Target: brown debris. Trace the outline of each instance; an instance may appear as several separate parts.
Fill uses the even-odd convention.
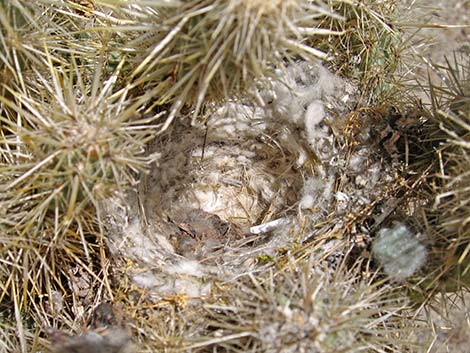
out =
[[[51,341],[52,353],[130,353],[134,352],[132,341],[126,329],[121,325],[120,318],[116,316],[114,308],[110,304],[102,303],[95,310],[91,319],[91,325],[92,329],[80,335],[71,335],[52,328],[48,330]]]
[[[177,253],[186,257],[199,259],[203,255],[209,253],[208,250],[217,248],[229,240],[234,237],[239,237],[240,233],[236,226],[223,220],[218,216],[199,209],[190,209],[179,212],[174,217],[168,218],[173,227],[173,233],[171,237],[172,245],[174,246]]]

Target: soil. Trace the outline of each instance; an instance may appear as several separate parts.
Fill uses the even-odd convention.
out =
[[[422,68],[414,72],[415,75],[427,78],[429,72],[436,83],[442,83],[442,77],[435,75],[427,69],[432,70],[440,66],[446,66],[446,60],[452,61],[454,52],[458,58],[468,58],[470,55],[470,0],[433,0],[427,1],[417,0],[405,0],[401,2],[403,8],[399,11],[406,15],[404,22],[409,23],[407,27],[408,35],[412,37],[411,41],[413,54],[420,56],[423,62]]]

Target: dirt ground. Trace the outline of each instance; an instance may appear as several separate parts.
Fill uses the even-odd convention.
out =
[[[411,43],[413,43],[412,50],[414,53],[422,57],[424,67],[430,68],[437,65],[445,65],[446,61],[446,57],[451,58],[454,52],[460,56],[470,56],[470,1],[466,0],[432,0],[428,1],[404,0],[401,3],[402,9],[399,11],[404,14],[404,22],[409,23],[408,30],[408,35],[413,36]]]
[[[426,57],[432,61],[438,63],[442,62],[444,56],[449,55],[454,51],[464,54],[470,55],[470,1],[454,0],[433,0],[420,3],[415,11],[429,12],[431,16],[423,18],[428,21],[428,25],[444,25],[453,26],[453,28],[425,28],[421,31],[421,35],[432,39],[427,50]]]

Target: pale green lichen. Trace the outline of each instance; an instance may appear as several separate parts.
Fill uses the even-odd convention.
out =
[[[400,280],[406,279],[419,270],[426,260],[427,250],[410,230],[404,225],[400,223],[391,228],[384,228],[380,230],[373,244],[372,249],[373,254],[376,259],[383,267],[385,272],[391,277]]]

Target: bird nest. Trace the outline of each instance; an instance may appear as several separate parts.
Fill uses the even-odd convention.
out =
[[[392,190],[396,179],[392,172],[392,163],[377,152],[383,142],[371,128],[363,129],[363,121],[371,118],[353,111],[356,91],[353,85],[336,76],[320,65],[300,62],[278,71],[279,79],[254,92],[255,99],[237,100],[207,109],[204,123],[195,126],[182,119],[151,143],[148,153],[158,153],[159,157],[150,173],[142,178],[138,191],[128,195],[127,203],[108,202],[105,206],[109,221],[108,244],[114,259],[125,267],[125,274],[135,286],[148,290],[152,298],[183,293],[193,298],[209,294],[214,279],[226,281],[266,265],[265,259],[273,259],[287,248],[316,239],[338,239],[352,229],[358,239],[368,236],[366,229],[356,228],[357,223],[377,211],[375,205],[382,204]],[[389,202],[384,208],[394,206]]]

